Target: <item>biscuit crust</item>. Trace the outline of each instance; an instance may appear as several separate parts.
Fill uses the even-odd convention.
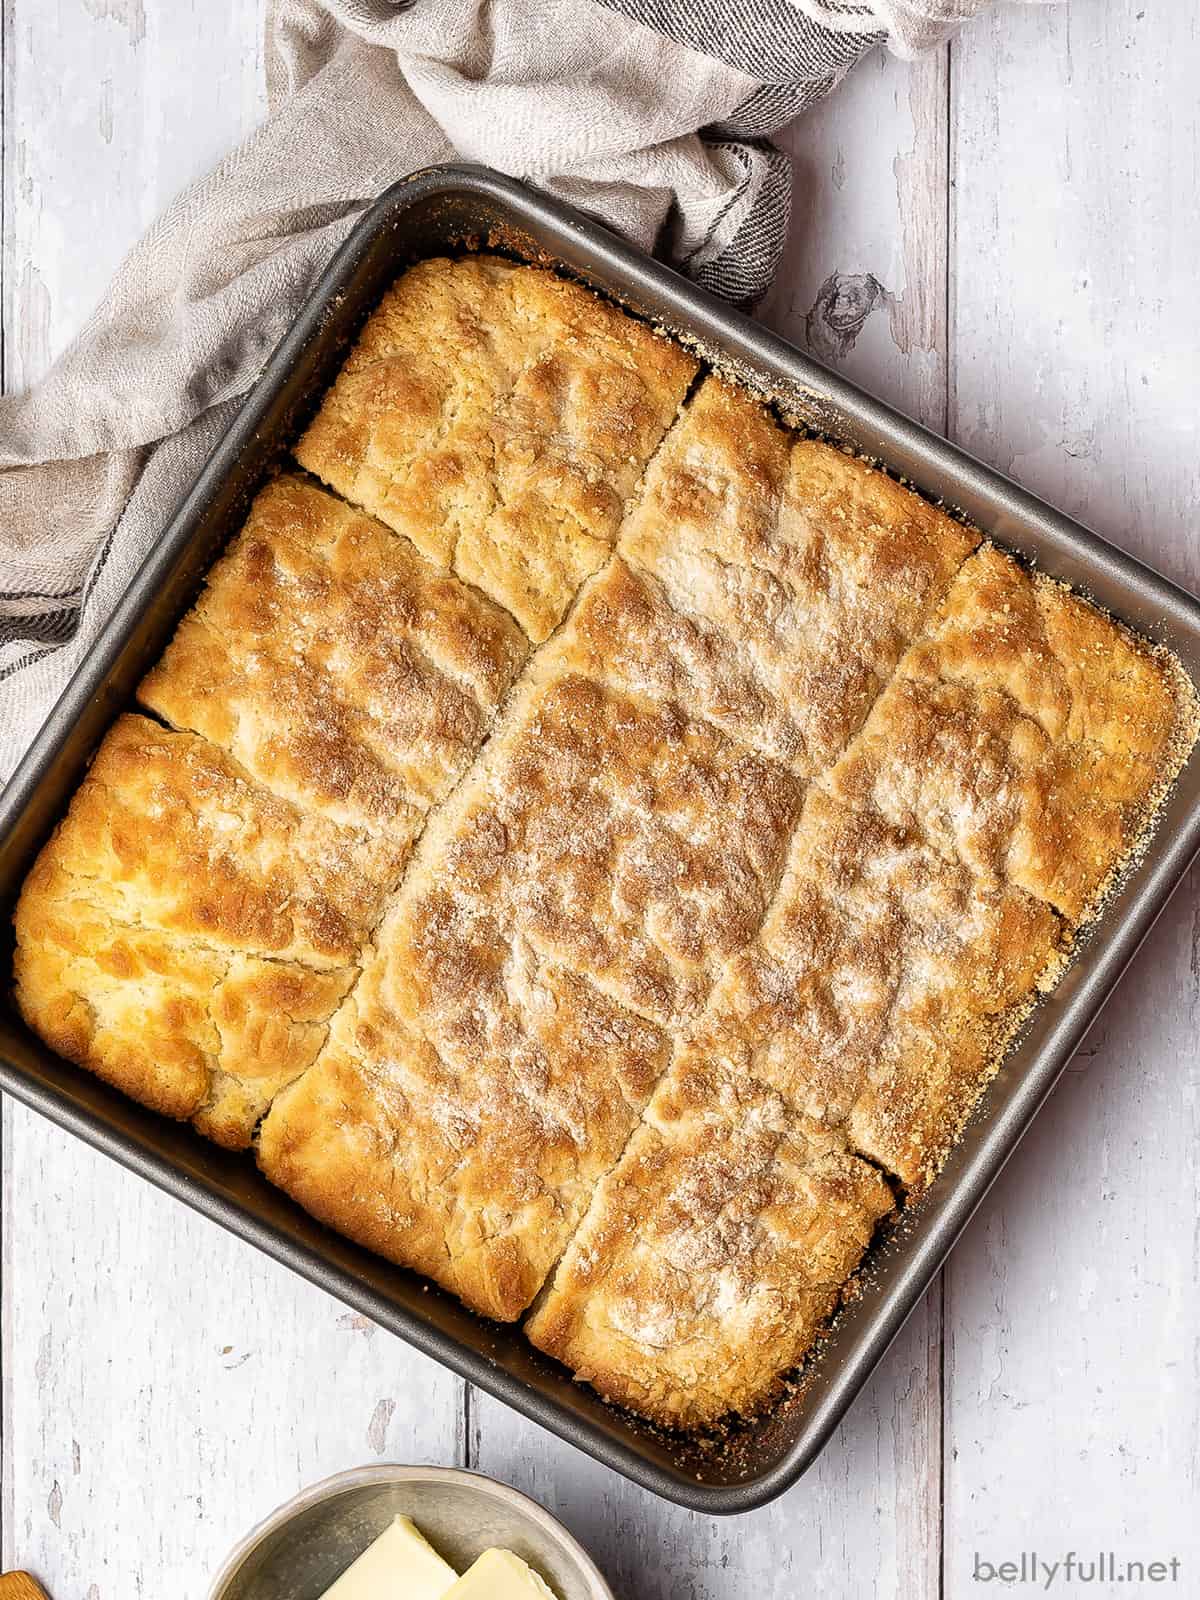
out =
[[[441,850],[442,869],[463,891],[481,897],[526,938],[638,1013],[679,1027],[698,1014],[723,960],[749,941],[774,893],[803,790],[788,772],[727,738],[713,725],[688,718],[675,703],[627,694],[572,670],[572,638],[567,635],[551,669],[529,685],[518,709],[493,740],[486,762],[459,795]]]
[[[202,944],[332,969],[356,963],[365,935],[382,913],[387,891],[404,856],[393,842],[339,828],[322,817],[301,810],[263,788],[219,748],[191,734],[167,730],[143,716],[121,716],[105,738],[67,813],[25,883],[22,900],[75,900],[96,906],[127,926],[144,927]]]
[[[871,812],[851,812],[816,787],[810,793],[780,890],[756,941],[728,965],[703,1021],[699,1036],[737,1071],[779,1090],[810,1130],[844,1129],[852,1148],[873,1159],[914,1192],[932,1177],[996,1063],[998,1051],[1036,987],[1056,970],[1063,944],[1059,921],[1046,905],[995,877],[979,878]]]
[[[295,454],[303,465],[344,496],[410,539],[429,561],[453,571],[505,606],[536,643],[545,639],[562,617],[581,581],[606,561],[642,471],[675,416],[698,365],[692,356],[581,287],[546,272],[481,254],[454,261],[426,260],[405,273],[382,300]]]
[[[274,479],[256,498],[243,531],[210,572],[204,593],[138,691],[143,703],[176,727],[190,729],[224,748],[267,788],[342,825],[385,835],[397,846],[416,838],[426,813],[463,774],[528,651],[524,636],[505,613],[452,576],[434,570],[385,527],[297,476]]]
[[[259,1145],[265,1171],[310,1209],[394,1260],[418,1268],[488,1315],[512,1319],[528,1306],[569,1239],[596,1182],[617,1160],[671,1054],[661,1025],[700,1007],[725,952],[748,940],[773,892],[800,797],[797,782],[703,724],[690,724],[673,708],[625,695],[572,672],[571,633],[529,679],[479,766],[426,834],[416,861],[375,940],[376,958],[356,993],[359,1022],[270,1113]],[[431,1162],[444,1173],[451,1158],[439,1154],[447,1118],[470,1133],[470,1151],[438,1185],[423,1182],[386,1209],[369,1200]],[[311,1096],[325,1105],[369,1106],[335,1145]],[[394,1103],[372,1090],[385,1080],[404,1098]],[[396,1177],[383,1155],[402,1143]],[[479,1215],[486,1216],[486,1241],[475,1238]],[[360,1130],[374,1126],[381,1145]],[[504,1199],[486,1203],[489,1186]]]
[[[391,920],[349,1004],[339,1013],[329,1045],[314,1068],[277,1098],[263,1126],[257,1152],[262,1170],[317,1217],[390,1259],[432,1278],[483,1315],[511,1321],[530,1303],[579,1222],[596,1181],[617,1160],[670,1053],[663,1032],[618,1007],[580,977],[540,960],[529,946],[510,940],[485,913],[431,887],[423,899]]]
[[[20,904],[14,973],[18,1002],[27,1021],[54,1050],[162,1115],[193,1122],[197,1129],[227,1148],[245,1148],[277,1092],[312,1065],[326,1039],[329,1020],[354,981],[354,968],[315,971],[303,965],[213,949],[155,930],[125,925],[79,901],[27,898]]]
[[[853,807],[875,809],[898,826],[921,833],[947,858],[960,860],[975,874],[1002,876],[1077,923],[1083,920],[1145,825],[1147,803],[1170,768],[1181,712],[1168,677],[1153,656],[1110,619],[1044,576],[1030,576],[1004,553],[988,546],[963,566],[933,627],[904,657],[895,678],[875,704],[861,735],[831,775],[831,790]]]
[[[657,1093],[618,1167],[602,1181],[544,1299],[525,1325],[528,1337],[608,1398],[668,1426],[693,1429],[765,1404],[810,1347],[836,1306],[879,1221],[893,1209],[894,1195],[877,1171],[847,1153],[837,1134],[822,1136],[803,1130],[780,1095],[724,1069],[717,1058],[698,1051],[683,1053]]]
[[[163,1114],[187,1118],[225,1145],[245,1146],[276,1090],[310,1065],[324,1040],[327,1022],[350,985],[367,923],[382,910],[379,847],[296,810],[255,784],[216,748],[189,734],[169,732],[141,716],[120,717],[96,754],[92,767],[24,885],[15,915],[17,1000],[27,1021],[57,1050]]]
[[[618,552],[635,573],[595,599],[586,621],[588,640],[619,678],[637,685],[654,676],[690,707],[809,778],[826,769],[842,751],[979,537],[861,460],[818,441],[793,438],[757,403],[719,378],[707,378],[647,473],[646,490],[622,531]]]

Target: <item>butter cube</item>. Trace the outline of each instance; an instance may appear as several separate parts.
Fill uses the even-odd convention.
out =
[[[441,1600],[456,1579],[456,1572],[436,1553],[408,1517],[398,1516],[323,1596],[323,1600]]]
[[[552,1590],[527,1564],[510,1551],[493,1547],[485,1551],[443,1596],[441,1600],[556,1600]]]

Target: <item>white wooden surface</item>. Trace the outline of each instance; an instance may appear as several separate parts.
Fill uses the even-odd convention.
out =
[[[730,1600],[747,1595],[930,1600],[990,1593],[972,1580],[973,1561],[1093,1550],[1184,1562],[1177,1594],[1199,1594],[1200,1291],[1195,1220],[1200,1209],[1200,926],[1193,883],[1176,898],[1110,1010],[928,1297],[816,1469],[787,1497],[752,1517],[720,1522],[673,1510],[598,1468],[401,1345],[8,1102],[3,1105],[1,1556],[39,1572],[57,1600],[198,1600],[225,1547],[272,1505],[321,1474],[370,1459],[467,1461],[532,1491],[569,1521],[628,1600]],[[763,317],[844,370],[1193,586],[1200,582],[1196,400],[1200,31],[1193,9],[1124,0],[1078,0],[1068,9],[1003,11],[919,67],[872,60],[786,138],[797,163],[793,245]],[[178,187],[209,164],[261,114],[259,0],[3,0],[3,381],[11,388],[35,378],[82,320],[125,247]],[[1059,1580],[1052,1594],[1093,1598],[1110,1590]]]

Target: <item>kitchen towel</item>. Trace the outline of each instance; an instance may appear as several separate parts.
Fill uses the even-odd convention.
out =
[[[719,295],[750,302],[769,285],[789,225],[790,165],[767,136],[824,95],[859,57],[883,41],[903,56],[929,47],[991,0],[399,0],[266,0],[269,119],[211,174],[182,193],[127,257],[98,309],[42,382],[26,393],[0,399],[0,783],[7,778],[321,270],[366,203],[397,178],[428,164],[465,157],[526,178],[602,218],[645,248],[656,248]]]

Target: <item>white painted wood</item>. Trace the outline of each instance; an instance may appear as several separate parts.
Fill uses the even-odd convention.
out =
[[[940,1529],[940,1286],[936,1284],[826,1452],[796,1490],[760,1513],[722,1522],[671,1508],[590,1463],[484,1396],[472,1396],[472,1460],[485,1470],[507,1478],[550,1505],[592,1550],[619,1594],[655,1599],[738,1600],[750,1594],[784,1600],[803,1594],[857,1594],[920,1600],[936,1594]],[[833,98],[796,125],[785,137],[797,168],[792,240],[774,288],[760,314],[772,325],[909,413],[941,427],[944,413],[946,63],[943,54],[912,69],[881,56],[847,79]],[[846,300],[861,279],[880,284],[858,332],[837,341],[823,315],[828,295],[811,315],[822,285],[837,275]]]
[[[908,66],[878,52],[849,75],[831,98],[799,120],[779,139],[793,157],[793,209],[790,239],[778,277],[758,315],[863,387],[932,427],[944,428],[947,378],[945,357],[946,257],[946,159],[947,53]]]
[[[452,1462],[463,1457],[461,1382],[47,1124],[7,1101],[3,1107],[3,1484],[1,1566],[25,1565],[41,1577],[56,1600],[198,1600],[225,1551],[259,1518],[300,1487],[332,1471],[378,1459]],[[124,251],[177,189],[211,165],[260,116],[258,0],[8,0],[7,20],[5,321],[10,388],[34,378],[85,318]]]
[[[89,315],[121,257],[177,190],[213,165],[262,116],[260,0],[7,0],[5,36],[6,118],[4,155],[6,263],[4,316],[7,336],[5,381],[9,390],[26,386],[67,342]]]
[[[1165,915],[1094,1034],[956,1253],[947,1274],[946,1596],[982,1593],[970,1579],[975,1552],[999,1560],[1034,1546],[1052,1560],[1070,1550],[1185,1561],[1177,1593],[1199,1592],[1200,1416],[1197,1160],[1200,1089],[1196,875]],[[1195,522],[1200,493],[1195,371],[1200,347],[1200,304],[1197,300],[1200,27],[1194,7],[1153,7],[1136,0],[999,14],[972,31],[954,55],[955,273],[951,323],[952,427],[968,447],[1194,588],[1200,572]],[[1130,1584],[1060,1584],[1051,1592],[1075,1596],[1130,1593]]]
[[[461,1461],[461,1384],[444,1370],[67,1135],[9,1102],[4,1106],[4,1566],[25,1566],[40,1577],[56,1600],[199,1600],[212,1573],[234,1542],[284,1498],[334,1471],[376,1460]]]

